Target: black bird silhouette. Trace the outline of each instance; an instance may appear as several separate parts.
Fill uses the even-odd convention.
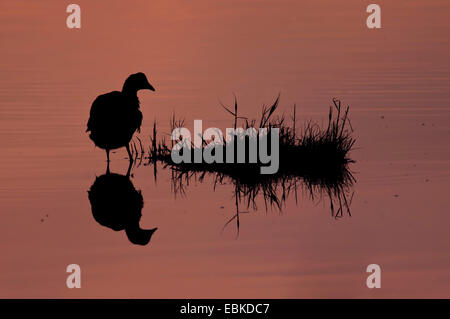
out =
[[[121,92],[115,91],[98,96],[92,104],[86,132],[90,132],[89,138],[100,148],[105,149],[107,156],[107,160],[109,163],[109,150],[116,149],[125,146],[131,162],[132,160],[129,144],[135,131],[140,131],[143,116],[140,110],[140,104],[137,95],[137,90],[147,89],[156,91],[147,79],[144,73],[137,73],[129,76],[125,81]]]
[[[127,236],[130,242],[137,245],[147,245],[157,228],[147,230],[140,228],[139,223],[142,215],[143,201],[143,197],[140,191],[136,190],[129,177],[131,162],[126,176],[109,172],[109,165],[105,174],[96,178],[88,193],[90,203],[93,217],[99,224],[117,231],[125,230]]]

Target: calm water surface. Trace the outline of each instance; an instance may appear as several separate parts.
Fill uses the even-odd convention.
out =
[[[82,8],[82,29],[76,31],[65,28],[65,4],[60,2],[3,1],[0,5],[0,141],[2,148],[0,171],[0,248],[1,254],[0,297],[167,297],[174,298],[229,297],[277,298],[328,297],[450,297],[450,198],[447,193],[450,185],[450,43],[449,2],[444,0],[422,1],[378,1],[383,11],[383,29],[375,31],[365,28],[365,4],[360,1],[223,1],[109,1],[105,4],[82,0],[77,2]],[[357,143],[352,155],[356,180],[350,218],[332,219],[327,201],[311,201],[307,194],[287,200],[282,212],[265,209],[263,204],[240,216],[240,236],[236,239],[236,225],[221,228],[235,213],[232,185],[219,185],[214,192],[211,180],[191,183],[184,196],[173,196],[170,173],[160,169],[156,183],[151,166],[134,167],[132,181],[144,196],[142,228],[159,227],[148,246],[132,246],[123,234],[98,225],[92,217],[87,191],[96,178],[106,170],[105,153],[95,148],[84,132],[91,102],[99,94],[119,89],[127,75],[139,71],[145,72],[157,91],[140,93],[144,122],[140,137],[147,144],[154,119],[162,133],[169,133],[169,120],[174,111],[191,126],[193,119],[202,119],[205,126],[228,127],[233,120],[220,108],[219,99],[228,105],[236,92],[241,114],[258,117],[261,105],[270,103],[281,92],[280,112],[290,112],[294,103],[298,104],[298,125],[311,118],[325,124],[331,97],[339,97],[348,105]],[[373,262],[382,266],[382,289],[370,290],[365,285],[367,265]],[[82,268],[82,289],[67,290],[65,267],[74,262]],[[111,171],[122,174],[127,171],[126,150],[120,150],[112,155]]]

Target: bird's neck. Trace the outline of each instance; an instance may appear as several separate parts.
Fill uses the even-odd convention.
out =
[[[133,102],[132,104],[136,105],[137,108],[139,108],[139,100],[137,94],[137,90],[128,88],[124,87],[122,90],[123,95],[129,100]]]
[[[138,90],[136,88],[132,87],[126,83],[125,83],[122,89],[122,93],[128,96],[137,96],[137,92]]]

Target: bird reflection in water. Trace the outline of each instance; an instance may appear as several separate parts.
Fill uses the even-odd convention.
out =
[[[130,179],[131,162],[126,175],[122,175],[110,172],[108,164],[106,173],[96,178],[89,191],[88,195],[94,219],[101,225],[112,229],[116,231],[124,230],[130,242],[137,245],[147,245],[157,228],[149,229],[142,229],[139,224],[142,214],[141,212],[144,204],[143,197],[140,190],[137,191]]]

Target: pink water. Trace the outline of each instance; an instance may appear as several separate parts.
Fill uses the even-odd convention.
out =
[[[65,24],[67,3],[59,1],[34,2],[19,0],[0,3],[0,141],[2,148],[0,163],[0,297],[84,297],[241,298],[450,297],[450,198],[447,193],[450,185],[450,42],[449,1],[377,1],[382,9],[382,30],[369,30],[365,25],[365,2],[357,1],[150,1],[77,1],[82,10],[82,30],[69,30]],[[144,122],[140,137],[147,144],[154,119],[162,132],[169,133],[169,120],[173,112],[192,124],[193,119],[202,119],[205,126],[228,127],[233,119],[219,107],[219,99],[229,105],[236,93],[242,115],[257,116],[263,103],[269,104],[281,92],[280,112],[290,112],[297,102],[298,125],[311,118],[325,123],[332,97],[339,97],[348,105],[357,143],[351,157],[357,162],[351,167],[357,180],[350,217],[332,219],[327,202],[312,202],[304,195],[297,205],[291,197],[281,213],[261,207],[240,216],[240,235],[237,240],[235,225],[221,228],[234,213],[233,187],[222,184],[214,191],[210,180],[190,184],[184,197],[173,197],[169,172],[161,170],[156,184],[151,166],[135,167],[133,183],[144,195],[142,228],[159,227],[148,246],[132,246],[123,234],[98,225],[92,217],[87,192],[95,177],[105,172],[105,153],[95,148],[84,132],[91,102],[99,94],[120,89],[126,76],[137,71],[145,72],[157,91],[140,93]],[[375,262],[382,268],[382,289],[366,288],[366,266]],[[66,265],[78,263],[82,270],[82,289],[66,288]],[[111,170],[125,175],[127,165],[125,149],[112,155]]]

